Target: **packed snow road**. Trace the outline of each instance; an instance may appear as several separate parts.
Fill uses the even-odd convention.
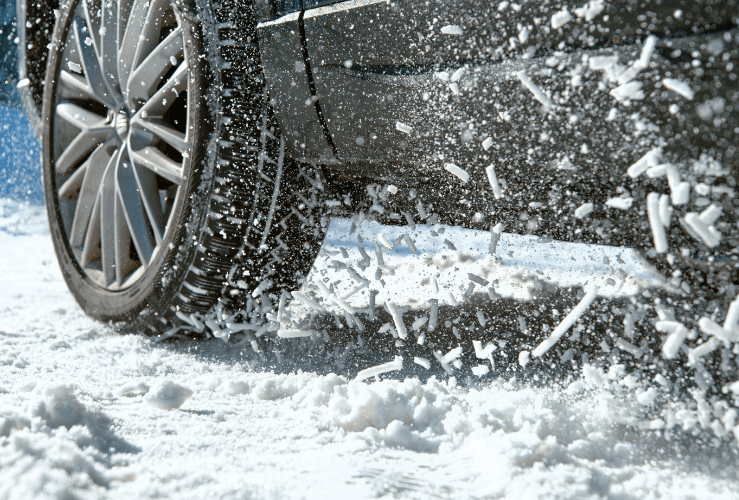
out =
[[[318,374],[294,353],[289,365],[304,370],[266,369],[256,353],[215,340],[157,342],[139,335],[121,335],[85,317],[68,292],[55,262],[42,207],[2,200],[0,208],[0,499],[67,498],[552,498],[738,498],[736,441],[709,439],[685,416],[671,434],[658,431],[648,391],[633,391],[634,383],[617,370],[586,369],[584,378],[560,386],[540,387],[497,379],[483,385],[449,383],[443,373],[422,382],[418,378],[353,381],[354,368],[328,365],[336,373]],[[700,405],[691,413],[694,422],[702,417]],[[663,405],[678,410],[678,401]]]

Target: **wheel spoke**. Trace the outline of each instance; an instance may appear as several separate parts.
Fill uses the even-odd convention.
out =
[[[105,119],[96,114],[70,103],[63,103],[57,106],[57,117],[78,129],[80,131],[65,148],[55,161],[55,167],[57,174],[65,174],[77,164],[84,157],[112,136],[114,129],[105,123]],[[61,122],[56,126],[63,127]]]
[[[116,94],[120,93],[121,86],[118,77],[118,42],[117,38],[118,30],[118,19],[119,13],[116,4],[124,2],[114,2],[109,0],[102,2],[102,23],[100,47],[99,52],[103,73],[108,85]]]
[[[162,120],[158,119],[142,119],[136,116],[132,122],[132,126],[137,126],[155,135],[169,144],[179,152],[184,153],[187,149],[187,139],[185,134],[173,128]]]
[[[59,197],[62,199],[73,199],[78,192],[80,191],[87,168],[87,164],[83,163],[59,188]]]
[[[87,232],[84,235],[83,246],[82,248],[80,262],[83,267],[87,267],[88,265],[101,257],[101,249],[102,245],[101,238],[101,201],[102,197],[100,192],[98,192],[91,209],[91,214]]]
[[[183,92],[187,90],[189,72],[186,63],[182,63],[175,72],[165,83],[144,105],[137,114],[143,116],[144,111],[148,117],[160,117],[164,115],[171,105],[172,102]]]
[[[128,88],[130,76],[138,66],[152,51],[158,43],[164,9],[169,5],[169,0],[134,0],[134,4],[131,9],[131,15],[127,24],[125,34],[119,48],[119,71],[123,88]]]
[[[60,73],[61,95],[59,96],[63,99],[94,100],[104,104],[106,104],[101,101],[85,78],[74,74],[63,69]]]
[[[152,96],[172,65],[172,60],[179,61],[183,54],[183,38],[181,28],[177,28],[149,54],[143,62],[138,66],[129,79],[127,88],[128,92],[128,102],[132,105],[138,101],[145,101]]]
[[[135,176],[136,184],[152,230],[157,244],[161,243],[163,236],[166,222],[166,218],[164,213],[158,188],[157,176],[150,170],[142,167],[135,163],[132,163],[133,172]]]
[[[75,36],[78,52],[80,56],[80,64],[86,79],[90,87],[99,101],[111,108],[116,108],[117,104],[112,94],[105,81],[95,47],[94,34],[91,37],[89,26],[86,30],[87,34],[81,30],[85,24],[81,18],[77,17],[72,25],[72,29]],[[70,69],[74,70],[71,65]]]
[[[116,192],[132,239],[140,258],[141,263],[146,267],[150,261],[156,243],[152,240],[148,225],[146,213],[139,194],[139,190],[133,166],[128,161],[122,161],[119,165],[116,176]]]
[[[132,160],[139,165],[143,166],[173,183],[178,185],[182,185],[183,179],[182,165],[175,162],[165,155],[159,150],[152,146],[147,146],[141,149],[135,150],[132,147],[130,152]]]
[[[101,206],[100,219],[101,261],[105,284],[108,285],[117,281],[117,253],[123,251],[128,251],[128,247],[125,243],[125,237],[121,238],[120,231],[118,227],[125,219],[116,212],[117,195],[116,190],[116,166],[120,163],[121,155],[120,150],[113,158],[105,172],[100,191]]]
[[[79,169],[85,171],[76,206],[72,228],[70,232],[70,245],[79,247],[85,239],[86,232],[92,227],[90,220],[94,205],[99,195],[104,174],[108,169],[113,168],[117,154],[110,154],[108,145],[101,145]]]

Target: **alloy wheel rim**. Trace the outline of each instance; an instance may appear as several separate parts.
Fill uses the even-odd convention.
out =
[[[53,121],[51,157],[52,176],[60,218],[71,253],[86,276],[101,288],[113,291],[125,289],[141,279],[166,249],[174,212],[183,197],[189,168],[188,153],[190,118],[188,103],[190,72],[182,18],[171,0],[81,0],[77,5],[68,30],[56,80],[55,102],[52,109]]]

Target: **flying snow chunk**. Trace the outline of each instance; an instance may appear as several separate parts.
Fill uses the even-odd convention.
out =
[[[483,141],[482,146],[485,151],[488,151],[493,145],[493,140],[490,136]]]
[[[166,380],[156,386],[144,397],[144,401],[153,407],[164,410],[176,409],[182,406],[186,400],[192,396],[193,391],[170,380]]]
[[[590,22],[597,16],[605,9],[604,0],[592,0],[582,7],[580,8],[574,9],[574,13],[580,18],[584,18],[586,21]]]
[[[398,121],[397,123],[396,121],[396,129],[404,133],[409,134],[412,132],[412,127],[409,126],[403,123]]]
[[[23,78],[17,83],[16,87],[19,89],[26,87],[30,85],[30,80],[27,78]]]
[[[606,206],[622,210],[626,210],[630,209],[633,203],[634,199],[633,197],[616,197],[610,198],[606,201]]]
[[[541,89],[528,75],[524,70],[522,70],[518,72],[517,71],[516,75],[526,88],[531,91],[534,96],[541,104],[547,108],[551,106],[551,101],[549,98]]]
[[[611,90],[609,94],[620,102],[628,100],[640,100],[644,99],[645,95],[642,89],[642,82],[636,81],[632,81],[622,85]]]
[[[581,219],[589,215],[589,214],[593,212],[594,208],[594,207],[593,203],[586,203],[578,207],[575,211],[575,216],[580,219]]]
[[[363,370],[358,373],[355,380],[363,380],[370,377],[375,376],[392,371],[401,370],[403,366],[403,360],[402,356],[395,356],[394,360],[390,362]]]
[[[461,27],[457,25],[448,25],[441,28],[441,32],[444,34],[449,35],[462,35],[463,31]]]
[[[695,93],[689,85],[679,80],[670,78],[666,78],[662,80],[663,85],[668,89],[680,95],[688,100],[693,100]]]
[[[553,15],[551,19],[551,25],[553,29],[558,29],[568,23],[572,20],[572,15],[565,9]]]
[[[484,365],[479,365],[471,368],[472,373],[478,377],[481,377],[490,372],[489,366],[482,364]]]
[[[76,73],[81,74],[82,74],[82,69],[80,64],[75,63],[71,61],[68,61],[68,66],[70,70]]]
[[[594,56],[589,59],[589,65],[590,69],[595,70],[604,70],[614,66],[618,63],[618,56],[612,55],[606,56]]]
[[[451,173],[459,178],[462,182],[467,183],[469,179],[469,174],[464,170],[452,163],[447,163],[444,168]]]

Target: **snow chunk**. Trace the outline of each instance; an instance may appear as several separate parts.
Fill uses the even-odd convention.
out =
[[[523,84],[545,108],[551,107],[551,102],[550,98],[546,95],[536,83],[531,80],[527,73],[523,70],[516,72],[516,75]]]
[[[430,361],[425,358],[421,357],[414,357],[414,363],[419,365],[423,367],[428,370],[429,368],[430,370],[431,365]]]
[[[392,317],[396,327],[398,335],[403,340],[407,338],[407,331],[403,321],[402,314],[394,302],[387,302],[386,304],[388,311]]]
[[[582,7],[578,8],[573,11],[577,16],[579,18],[584,19],[589,22],[593,20],[597,16],[605,9],[604,0],[591,0],[586,4]]]
[[[302,329],[279,329],[277,332],[278,337],[283,338],[294,338],[309,337],[320,334],[316,330]]]
[[[488,365],[479,365],[471,368],[472,373],[478,377],[481,377],[488,373],[489,373],[490,369]]]
[[[463,183],[467,183],[469,179],[469,174],[464,170],[459,167],[453,163],[445,163],[445,169],[462,180]]]
[[[490,149],[493,145],[493,140],[491,137],[487,137],[482,143],[482,146],[485,151],[489,151]]]
[[[494,169],[494,165],[492,164],[486,167],[486,173],[494,195],[496,199],[501,199],[502,195],[501,189]]]
[[[645,95],[642,89],[642,82],[636,81],[631,81],[612,89],[609,94],[620,102],[628,100],[639,100],[644,99]]]
[[[26,87],[30,85],[30,80],[27,78],[23,78],[17,83],[16,87],[19,89]]]
[[[170,380],[165,380],[156,386],[144,397],[144,401],[148,404],[158,409],[167,410],[176,409],[182,406],[186,400],[193,396],[193,391]]]
[[[576,306],[572,310],[552,332],[549,337],[542,342],[533,352],[534,356],[539,357],[543,355],[552,347],[556,344],[561,337],[582,315],[592,303],[597,296],[598,291],[596,287],[590,287],[586,294]]]
[[[367,378],[375,376],[392,371],[401,370],[403,365],[403,356],[395,356],[394,360],[390,362],[386,363],[363,370],[358,373],[355,380],[363,380]]]
[[[659,208],[659,202],[660,196],[656,193],[650,193],[647,197],[647,212],[653,238],[655,250],[659,253],[665,253],[668,249],[668,243],[665,228],[660,217]]]
[[[114,392],[119,396],[133,397],[146,394],[150,389],[148,385],[142,382],[131,382],[124,385]]]
[[[378,236],[378,239],[382,245],[386,247],[387,249],[391,249],[393,248],[393,244],[384,234],[380,233]]]
[[[581,219],[587,216],[594,211],[594,204],[592,203],[586,203],[578,207],[575,211],[575,216],[580,219]]]
[[[442,33],[448,35],[462,35],[463,31],[461,27],[457,25],[447,25],[443,27],[442,26],[441,31]]]
[[[618,56],[614,55],[608,55],[606,56],[594,56],[589,59],[589,65],[590,69],[595,70],[605,70],[614,66],[618,63]]]
[[[658,165],[662,155],[662,150],[659,148],[654,148],[646,153],[645,155],[627,169],[627,173],[631,178],[635,178],[647,171],[647,169]]]
[[[566,10],[568,9],[564,9],[559,12],[554,14],[551,19],[551,25],[553,29],[558,29],[568,23],[573,19],[571,14]]]
[[[606,206],[622,210],[626,210],[630,209],[633,203],[634,199],[633,197],[613,197],[615,198],[610,198],[605,202]]]
[[[716,230],[712,225],[707,225],[701,220],[700,215],[694,212],[689,212],[682,218],[680,220],[683,225],[693,237],[705,243],[710,249],[718,245],[721,239],[721,233]]]
[[[654,325],[657,331],[669,334],[662,348],[663,356],[667,359],[671,359],[675,357],[689,333],[688,329],[682,324],[675,321],[663,320],[658,322]]]
[[[525,367],[528,363],[530,360],[530,355],[529,351],[525,350],[519,353],[519,357],[518,358],[519,364],[521,367]]]
[[[406,134],[411,134],[413,128],[401,122],[397,121],[396,124],[396,128],[397,130]]]
[[[695,93],[690,86],[686,83],[676,79],[670,78],[666,78],[662,80],[663,85],[668,89],[680,95],[688,100],[693,100]]]

